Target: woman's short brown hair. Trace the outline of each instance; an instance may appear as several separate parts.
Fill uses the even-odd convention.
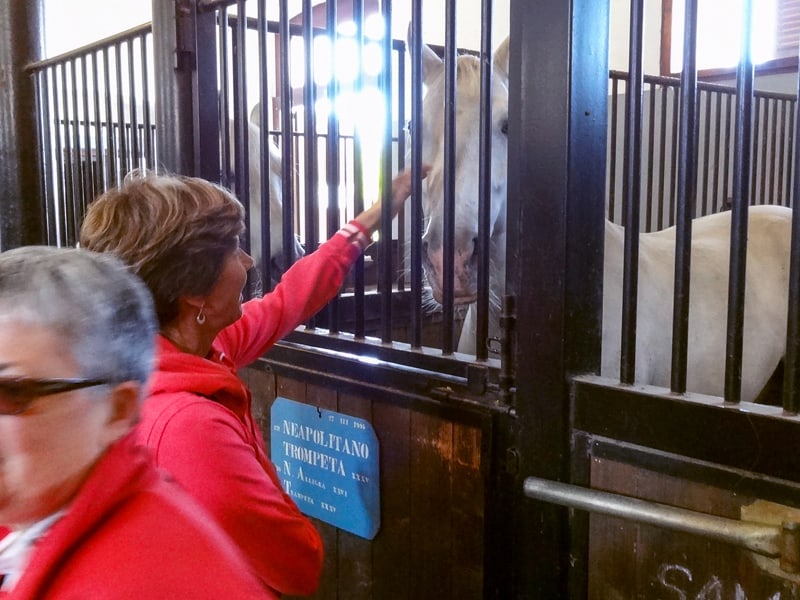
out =
[[[220,275],[225,258],[237,245],[237,239],[244,231],[242,205],[228,190],[205,179],[174,175],[158,175],[149,172],[135,171],[127,176],[121,185],[102,194],[90,204],[81,229],[80,246],[99,252],[111,252],[130,265],[145,282],[153,295],[158,319],[162,328],[178,315],[178,298],[190,296],[201,296],[209,292]]]

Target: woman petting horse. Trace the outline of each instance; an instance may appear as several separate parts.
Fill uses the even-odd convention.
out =
[[[310,594],[318,587],[324,550],[318,532],[284,491],[250,412],[252,395],[237,376],[237,370],[258,358],[278,340],[322,308],[337,293],[349,269],[368,244],[381,216],[380,201],[357,216],[317,249],[294,264],[270,294],[242,303],[242,291],[253,259],[238,246],[244,230],[242,205],[228,190],[207,181],[189,177],[141,174],[128,177],[119,188],[106,192],[90,205],[81,230],[81,247],[114,254],[132,266],[153,292],[160,331],[157,344],[157,365],[139,428],[140,441],[151,447],[158,465],[166,470],[210,512],[246,554],[265,586],[280,593],[294,595]],[[391,212],[394,217],[411,192],[410,172],[403,172],[393,179]]]

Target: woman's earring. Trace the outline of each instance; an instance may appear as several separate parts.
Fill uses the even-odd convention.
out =
[[[206,317],[203,311],[204,305],[202,305],[197,315],[196,316],[196,321],[199,325],[203,325],[206,321]]]

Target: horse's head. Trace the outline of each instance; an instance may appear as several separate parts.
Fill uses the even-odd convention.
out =
[[[451,149],[455,157],[454,193],[455,197],[454,232],[455,253],[454,260],[454,295],[456,304],[474,302],[477,292],[477,254],[479,187],[480,93],[481,83],[479,58],[468,54],[457,57],[456,94],[456,147]],[[443,240],[444,168],[445,70],[443,61],[426,45],[422,45],[423,80],[427,89],[423,103],[422,144],[422,161],[431,165],[431,170],[423,187],[423,210],[427,224],[423,239],[423,260],[426,274],[434,296],[438,301],[442,301],[443,277]],[[502,270],[504,261],[499,253],[504,253],[505,215],[507,175],[508,63],[508,39],[495,51],[492,90],[491,232],[490,255],[492,271]]]

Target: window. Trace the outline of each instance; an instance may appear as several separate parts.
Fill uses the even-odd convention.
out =
[[[754,20],[752,24],[753,40],[752,56],[755,64],[768,68],[796,65],[800,38],[800,0],[752,0],[754,5]],[[729,70],[735,67],[739,58],[742,0],[698,0],[697,49],[697,68],[702,71],[715,70]],[[685,0],[663,0],[662,24],[664,31],[662,38],[661,69],[663,74],[677,73],[681,71],[682,57],[684,10]]]

